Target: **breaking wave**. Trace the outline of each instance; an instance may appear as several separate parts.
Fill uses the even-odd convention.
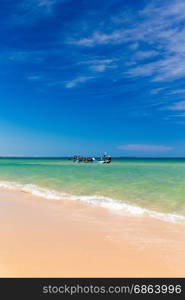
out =
[[[25,192],[42,198],[54,200],[58,201],[66,199],[73,201],[78,201],[102,207],[110,210],[116,212],[123,214],[139,216],[147,216],[165,221],[176,223],[185,223],[185,217],[181,215],[168,213],[164,213],[158,212],[140,207],[135,205],[128,204],[119,200],[107,197],[95,195],[90,196],[88,195],[73,195],[45,188],[32,184],[25,184],[14,182],[4,181],[0,181],[0,188]]]

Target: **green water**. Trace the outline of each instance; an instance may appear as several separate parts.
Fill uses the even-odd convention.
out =
[[[0,159],[0,181],[1,185],[5,182],[11,186],[12,183],[18,183],[24,185],[31,184],[33,189],[41,188],[58,192],[62,194],[65,193],[81,197],[90,196],[97,197],[97,202],[102,201],[100,196],[112,198],[113,203],[119,202],[137,206],[158,212],[174,214],[185,216],[185,159],[113,159],[112,164],[104,165],[91,163],[87,164],[82,163],[76,164],[67,159]]]

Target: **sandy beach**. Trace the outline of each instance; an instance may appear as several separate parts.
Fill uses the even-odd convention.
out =
[[[146,217],[123,216],[98,207],[73,201],[65,200],[58,202],[36,197],[26,193],[1,189],[0,194],[0,216],[1,220],[0,233],[1,244],[0,251],[0,277],[7,277],[185,277],[185,225],[175,224]]]

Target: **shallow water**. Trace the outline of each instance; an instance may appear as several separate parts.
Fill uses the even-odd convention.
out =
[[[0,159],[0,186],[4,187],[20,189],[42,196],[52,199],[61,200],[64,196],[74,200],[83,201],[102,206],[119,211],[124,210],[128,212],[139,214],[143,214],[148,212],[148,210],[156,212],[166,214],[170,214],[173,220],[173,215],[176,215],[185,217],[185,159],[113,159],[112,164],[81,163],[77,164],[67,159],[15,159]]]

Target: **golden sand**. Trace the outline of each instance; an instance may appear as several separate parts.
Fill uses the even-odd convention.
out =
[[[185,226],[166,222],[146,217],[121,216],[105,209],[68,200],[58,202],[44,199],[16,191],[8,191],[1,189],[0,194],[0,218],[1,222],[0,231],[0,277],[7,277],[185,277]]]

